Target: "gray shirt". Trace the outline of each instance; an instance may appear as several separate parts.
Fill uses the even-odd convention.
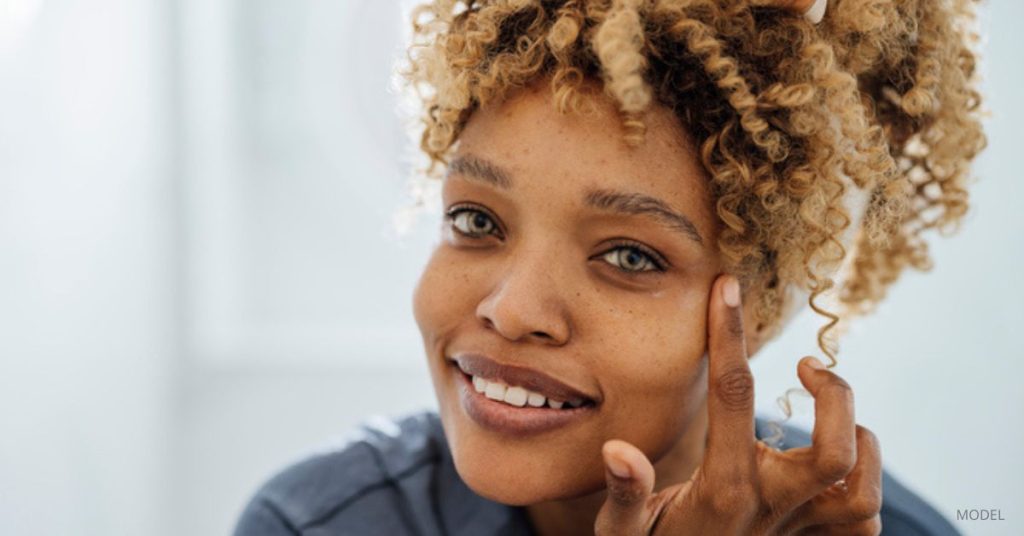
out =
[[[347,535],[434,536],[532,536],[533,532],[524,508],[499,504],[476,495],[457,475],[438,415],[432,411],[423,411],[391,419],[377,417],[367,420],[342,440],[285,468],[260,487],[243,511],[234,532],[235,536],[343,536]],[[883,503],[881,513],[884,535],[902,536],[959,534],[945,518],[883,470]],[[810,436],[802,430],[786,425],[782,449],[810,444]],[[756,421],[756,434],[759,439],[770,435],[767,422],[759,417]]]

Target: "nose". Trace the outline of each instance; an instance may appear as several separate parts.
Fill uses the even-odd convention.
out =
[[[571,323],[565,301],[562,294],[568,286],[555,269],[551,253],[537,252],[533,254],[517,252],[510,255],[512,259],[490,293],[478,305],[476,314],[486,326],[511,341],[532,340],[551,345],[564,345],[571,336]]]

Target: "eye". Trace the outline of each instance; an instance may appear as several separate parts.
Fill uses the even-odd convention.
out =
[[[599,256],[604,260],[628,275],[638,275],[648,272],[665,272],[667,264],[658,253],[639,243],[626,240],[619,240],[614,247]],[[459,234],[472,238],[480,238],[487,235],[498,234],[498,227],[491,215],[482,210],[474,208],[457,206],[449,210],[445,215],[446,220],[450,222]]]
[[[446,213],[446,219],[449,220],[459,233],[471,237],[478,237],[491,234],[498,229],[490,215],[478,209],[463,207],[457,207],[450,210]]]
[[[665,268],[657,253],[637,243],[625,242],[603,254],[602,258],[616,267],[621,271],[631,275],[647,272],[664,272]]]

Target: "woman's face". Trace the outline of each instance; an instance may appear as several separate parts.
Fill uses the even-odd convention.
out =
[[[444,223],[441,240],[425,268],[414,295],[414,314],[422,333],[443,424],[459,475],[479,494],[505,504],[527,504],[588,494],[603,487],[602,443],[611,438],[622,438],[641,448],[654,462],[670,450],[702,410],[706,391],[706,322],[710,288],[719,270],[715,229],[705,175],[694,149],[674,115],[664,107],[648,112],[646,142],[638,148],[626,147],[612,101],[602,96],[595,117],[557,113],[545,84],[518,92],[499,106],[475,112],[462,134],[443,186]],[[493,362],[542,372],[590,399],[579,409],[553,409],[546,400],[570,394],[532,378],[494,367]],[[522,408],[521,391],[509,403],[488,398],[508,395],[504,385],[535,388]],[[479,394],[461,365],[496,383]],[[544,407],[532,406],[546,392]]]

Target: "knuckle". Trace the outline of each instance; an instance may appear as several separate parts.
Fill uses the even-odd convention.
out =
[[[754,387],[754,380],[751,372],[744,368],[737,367],[726,371],[720,376],[715,384],[715,394],[728,409],[744,409],[753,401]]]
[[[817,474],[822,484],[829,485],[847,476],[852,470],[855,464],[855,458],[851,452],[833,450],[825,451],[819,454],[815,459],[814,466]]]

